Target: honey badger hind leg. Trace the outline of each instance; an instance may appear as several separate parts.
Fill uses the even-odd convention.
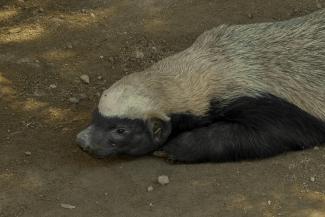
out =
[[[222,119],[210,125],[182,133],[173,138],[164,145],[163,149],[167,154],[169,159],[175,161],[193,163],[211,161],[218,162],[233,161],[271,157],[284,152],[307,149],[325,143],[325,122],[296,107],[296,106],[274,96],[266,96],[257,98],[249,97],[242,97],[226,107],[222,113]]]

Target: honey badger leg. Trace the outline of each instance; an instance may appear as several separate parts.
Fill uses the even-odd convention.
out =
[[[218,121],[208,126],[199,128],[182,133],[169,141],[162,149],[168,154],[170,159],[178,161],[187,162],[220,161],[231,161],[245,159],[250,159],[268,157],[284,152],[292,150],[299,150],[308,148],[325,143],[325,123],[286,101],[270,95],[256,98],[250,97],[243,97],[235,101],[219,112],[220,118]]]

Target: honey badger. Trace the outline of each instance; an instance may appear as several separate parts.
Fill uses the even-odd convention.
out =
[[[99,157],[121,154],[140,156],[161,149],[166,152],[169,158],[181,162],[231,161],[269,157],[288,151],[306,149],[318,145],[325,144],[325,10],[320,10],[309,15],[281,22],[238,25],[222,25],[205,32],[197,38],[193,45],[185,50],[158,62],[142,72],[137,72],[124,77],[103,92],[91,124],[77,135],[77,141],[83,149]]]

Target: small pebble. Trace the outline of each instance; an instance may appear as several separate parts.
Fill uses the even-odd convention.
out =
[[[106,196],[108,196],[108,193],[106,192],[103,194]]]
[[[168,156],[168,154],[166,152],[162,151],[154,151],[153,154],[153,156],[160,157],[160,158],[164,158]]]
[[[17,61],[18,64],[31,63],[32,61],[32,60],[26,57],[22,58]],[[9,31],[10,33],[10,30]]]
[[[39,97],[46,95],[44,91],[40,90],[35,90],[33,93],[34,96]]]
[[[248,15],[247,15],[249,19],[252,19],[253,17],[252,13],[248,13]]]
[[[147,189],[148,192],[152,192],[154,190],[153,186],[148,186]]]
[[[319,148],[320,147],[316,146],[315,145],[314,150],[319,150]]]
[[[9,31],[9,33],[17,33],[21,31],[22,29],[19,27],[15,28],[13,28],[7,31]]]
[[[99,56],[100,59],[104,59],[104,56],[100,55],[102,56]]]
[[[271,202],[273,201],[269,200],[267,201],[268,205],[271,205],[273,203]]]
[[[94,18],[96,17],[94,13],[90,13],[90,16]]]
[[[75,209],[76,207],[76,206],[68,204],[60,203],[62,204],[60,204],[62,208],[69,209]]]
[[[103,77],[102,76],[98,76],[97,78],[98,80],[102,80]]]
[[[80,78],[84,83],[89,84],[90,83],[90,79],[88,75],[84,74],[80,76]]]
[[[27,151],[23,153],[27,156],[31,156],[32,153],[29,151]]]
[[[74,48],[73,47],[72,43],[67,43],[66,47],[70,49]]]
[[[166,185],[169,184],[169,177],[165,175],[162,175],[158,177],[158,183],[162,185]]]
[[[316,0],[316,7],[319,9],[323,8],[322,7],[322,5],[319,0]]]
[[[79,103],[80,100],[78,98],[74,97],[70,97],[69,100],[69,102],[76,104]]]
[[[153,203],[149,203],[149,207],[152,207],[153,205]]]
[[[51,89],[54,89],[58,87],[54,84],[53,84],[49,85],[50,90]]]
[[[313,182],[315,182],[316,178],[315,180],[315,177],[310,177],[310,181]]]
[[[138,59],[143,59],[144,57],[144,53],[141,51],[137,50],[135,53],[135,57]]]
[[[87,99],[87,95],[83,93],[81,93],[80,95],[79,93],[79,98],[82,99]]]

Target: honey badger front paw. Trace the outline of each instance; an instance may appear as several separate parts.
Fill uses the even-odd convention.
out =
[[[195,132],[189,131],[191,132],[186,132],[173,139],[166,144],[163,148],[163,151],[167,153],[167,158],[169,161],[178,162],[186,162],[188,163],[204,161],[206,157],[206,153],[199,147],[203,145],[202,144],[199,138]]]

